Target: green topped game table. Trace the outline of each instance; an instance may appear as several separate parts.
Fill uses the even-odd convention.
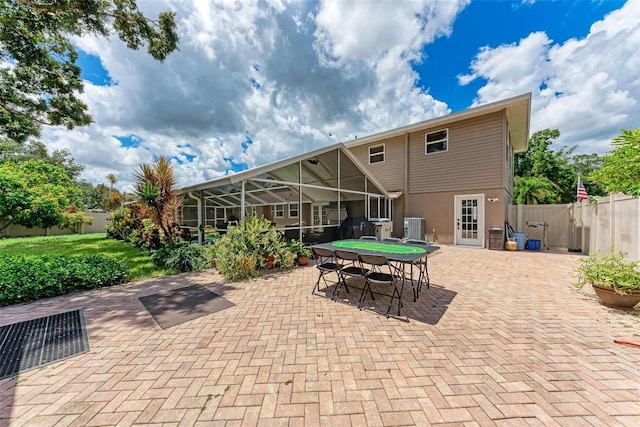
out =
[[[332,250],[345,250],[355,252],[359,254],[368,254],[385,256],[388,260],[405,263],[412,263],[424,257],[440,248],[432,245],[427,247],[405,243],[401,244],[363,240],[358,240],[349,239],[345,240],[341,240],[320,244],[312,245],[311,248],[316,247]]]
[[[334,252],[338,250],[350,251],[362,255],[366,254],[384,256],[387,260],[402,263],[402,273],[405,278],[402,285],[402,289],[404,289],[404,282],[409,281],[413,289],[413,298],[416,302],[421,285],[421,279],[429,287],[429,279],[426,259],[428,255],[439,249],[439,246],[404,243],[394,243],[369,240],[361,240],[347,239],[312,245],[309,248],[322,248]],[[414,265],[420,266],[422,272],[416,283],[413,276],[413,269]],[[405,266],[410,266],[410,273],[408,277],[405,273]],[[401,301],[403,292],[401,289],[400,294]]]

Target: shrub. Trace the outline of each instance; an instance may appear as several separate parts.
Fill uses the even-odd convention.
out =
[[[28,258],[23,256],[5,255],[0,257],[0,305],[7,305],[61,295],[75,291],[115,285],[125,282],[128,272],[126,262],[98,255],[84,256],[46,256],[38,258]]]
[[[67,228],[71,229],[75,233],[79,233],[82,225],[85,224],[92,225],[93,218],[84,214],[80,212],[73,212],[69,213],[63,212],[62,215],[62,220],[58,227],[63,228]]]
[[[640,289],[640,273],[639,269],[640,261],[627,260],[624,253],[620,252],[616,254],[611,248],[605,255],[598,255],[598,253],[591,253],[588,257],[579,260],[580,264],[576,269],[578,276],[578,280],[575,286],[581,288],[588,283],[595,284],[614,289],[618,294],[625,295],[629,289],[635,290]]]
[[[109,216],[109,223],[106,227],[107,236],[120,240],[125,240],[129,238],[133,232],[139,225],[134,212],[128,207],[124,207],[112,212]]]
[[[141,248],[151,252],[152,251],[157,250],[163,247],[163,241],[160,230],[150,218],[146,218],[141,221],[142,226],[134,230],[127,240],[131,243]]]
[[[197,271],[203,269],[212,267],[213,255],[213,251],[211,247],[207,246],[202,246],[181,241],[177,241],[168,244],[164,247],[153,252],[152,257],[155,263],[162,267],[181,272]]]
[[[266,261],[263,255],[273,255],[275,259],[275,264],[286,267],[290,267],[291,261],[290,252],[282,236],[266,218],[247,217],[236,226],[229,226],[226,234],[221,237],[215,244],[216,256],[216,267],[225,278],[230,281],[238,281],[257,276],[259,273],[258,269],[266,267]]]

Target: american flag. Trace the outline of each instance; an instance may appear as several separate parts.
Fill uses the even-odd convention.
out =
[[[588,194],[585,187],[580,178],[578,178],[577,193],[577,201],[580,202],[588,199]]]

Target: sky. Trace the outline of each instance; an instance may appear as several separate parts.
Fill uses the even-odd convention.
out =
[[[117,187],[126,191],[131,187],[134,169],[163,155],[173,161],[179,188],[331,145],[526,93],[532,92],[531,133],[548,128],[560,130],[561,136],[552,148],[577,146],[576,152],[606,154],[619,130],[640,127],[640,0],[618,1],[587,1],[351,0],[293,1],[281,0],[238,1],[232,0],[138,0],[139,7],[149,18],[164,10],[175,10],[181,47],[160,64],[143,51],[131,51],[115,36],[104,38],[89,36],[73,39],[80,52],[79,63],[86,86],[82,96],[95,123],[69,131],[63,128],[44,128],[42,140],[52,149],[68,148],[77,162],[87,166],[81,178],[95,184],[108,183],[106,176],[113,172],[118,179]]]

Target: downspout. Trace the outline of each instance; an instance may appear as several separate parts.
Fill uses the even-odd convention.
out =
[[[403,216],[406,217],[408,210],[408,200],[409,170],[409,133],[405,133],[404,148],[405,153],[404,172],[404,197]],[[404,222],[402,222],[402,228],[404,234]],[[404,217],[399,220],[404,221]]]

